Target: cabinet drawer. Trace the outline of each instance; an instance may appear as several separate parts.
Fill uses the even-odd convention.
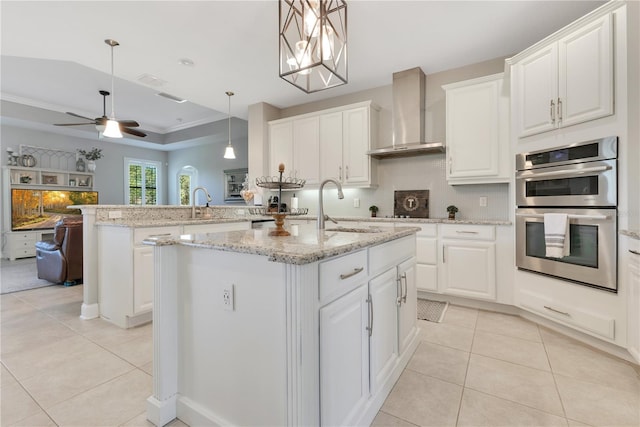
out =
[[[369,263],[371,277],[379,274],[407,259],[415,255],[416,247],[416,237],[412,235],[403,238],[394,240],[389,242],[372,247],[369,251]]]
[[[323,305],[347,293],[366,281],[368,275],[367,260],[367,250],[362,250],[357,252],[333,259],[320,263],[319,268],[320,291],[319,292],[320,304]]]
[[[152,237],[164,236],[175,235],[179,235],[181,232],[181,226],[172,226],[168,227],[158,227],[142,228],[138,228],[134,230],[134,245],[141,245],[143,240]]]
[[[35,245],[32,245],[28,247],[16,247],[16,248],[12,250],[12,255],[16,258],[27,257],[31,257],[36,256],[36,252]]]
[[[441,227],[441,237],[446,238],[476,240],[488,240],[492,241],[495,240],[495,226],[481,225],[455,224],[443,224]]]
[[[35,234],[29,233],[11,233],[11,240],[15,246],[15,247],[19,247],[25,245],[35,245],[37,238]]]
[[[520,293],[520,306],[526,309],[569,325],[580,328],[598,336],[613,340],[615,339],[615,319],[591,312],[581,310],[545,296],[537,293],[521,290]]]

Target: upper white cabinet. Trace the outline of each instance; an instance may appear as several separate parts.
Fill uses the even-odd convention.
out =
[[[447,164],[446,176],[449,184],[474,184],[508,182],[511,174],[509,150],[509,98],[503,94],[503,73],[502,73],[442,86],[446,93],[446,128]]]
[[[613,50],[612,19],[611,13],[597,19],[580,25],[567,34],[562,33],[557,39],[552,38],[546,43],[534,47],[511,59],[512,67],[513,93],[516,133],[520,138],[592,120],[614,114]]]
[[[277,175],[281,162],[285,165],[284,175],[299,178],[306,179],[308,184],[319,184],[319,166],[318,162],[319,150],[319,117],[304,117],[304,118],[288,120],[269,124],[270,134],[270,168],[266,175]]]
[[[375,143],[374,139],[377,135],[377,124],[378,108],[369,101],[269,122],[270,168],[267,174],[272,175],[277,172],[279,163],[285,163],[285,175],[305,179],[308,184],[318,184],[326,178],[333,178],[350,187],[368,187],[375,186],[375,160],[366,154]]]

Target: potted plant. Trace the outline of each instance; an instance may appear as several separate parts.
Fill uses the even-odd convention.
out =
[[[455,219],[455,214],[458,212],[458,208],[454,205],[449,205],[446,209],[449,215],[448,214],[448,219],[453,220]]]
[[[380,209],[375,205],[373,205],[369,207],[369,211],[371,212],[371,217],[376,217],[377,215],[377,211]]]
[[[87,160],[87,167],[90,172],[94,172],[96,167],[95,161],[103,157],[102,150],[95,147],[88,151],[84,150],[78,150],[79,153],[84,156]]]

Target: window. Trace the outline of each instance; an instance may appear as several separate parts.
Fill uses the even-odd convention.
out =
[[[191,199],[192,191],[197,185],[197,169],[192,166],[184,166],[178,173],[178,178],[177,182],[178,188],[179,205],[183,206],[187,206],[191,205]]]
[[[159,186],[160,180],[161,163],[159,162],[125,158],[125,193],[127,198],[124,203],[135,205],[156,205],[160,203],[158,199],[160,190]]]

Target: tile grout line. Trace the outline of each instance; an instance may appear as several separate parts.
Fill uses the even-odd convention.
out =
[[[554,371],[553,366],[550,359],[547,348],[547,345],[541,332],[540,331],[540,326],[536,323],[537,330],[540,335],[545,353],[550,370],[553,380],[556,391],[561,405],[565,420],[568,420],[565,405],[556,380],[556,374]]]
[[[460,414],[461,412],[463,399],[466,388],[467,390],[466,383],[467,379],[470,365],[470,360],[477,330],[477,326],[479,314],[479,310],[476,308],[476,313],[474,325],[473,330],[473,334],[468,354],[466,370],[465,371],[465,375],[462,387],[462,392],[460,396],[460,401],[458,405],[458,412],[457,410],[455,425],[458,426]]]

